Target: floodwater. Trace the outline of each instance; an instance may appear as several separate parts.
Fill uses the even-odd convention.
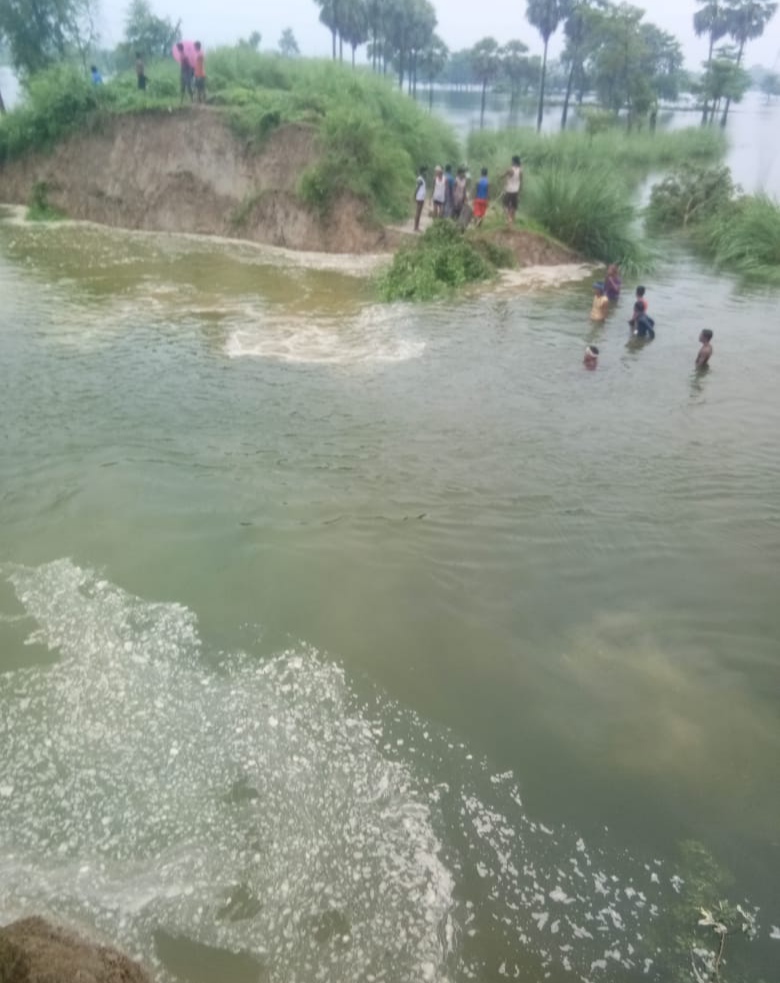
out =
[[[681,254],[662,262],[648,292],[659,335],[647,348],[627,348],[628,297],[602,329],[589,326],[589,279],[542,290],[508,286],[422,307],[376,305],[369,280],[342,269],[309,269],[255,246],[69,225],[28,227],[12,219],[0,224],[0,421],[0,920],[35,910],[80,923],[142,958],[164,978],[192,983],[520,980],[611,981],[691,979],[691,954],[672,940],[694,932],[698,902],[727,896],[758,916],[758,938],[728,940],[728,965],[752,980],[776,980],[780,931],[776,875],[780,858],[780,497],[777,294],[745,289]],[[702,844],[720,873],[696,895],[688,840]],[[693,374],[698,332],[707,325],[715,331],[712,370]],[[602,347],[597,372],[580,365],[586,340]]]

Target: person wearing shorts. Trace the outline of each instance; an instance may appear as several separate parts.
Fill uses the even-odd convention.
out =
[[[185,94],[189,94],[190,100],[193,101],[193,67],[184,51],[184,46],[182,42],[177,42],[177,48],[179,52],[180,72],[180,82],[181,102],[183,105]]]
[[[427,169],[423,166],[419,167],[415,191],[415,208],[414,231],[419,233],[420,229],[420,222],[427,194],[425,175]]]
[[[485,216],[487,210],[489,194],[488,172],[487,168],[482,168],[480,178],[477,183],[472,208],[475,225],[480,225]]]
[[[145,91],[147,83],[147,78],[145,74],[145,66],[141,52],[136,52],[136,56],[135,67],[137,79],[137,88],[141,91]]]
[[[198,103],[205,103],[205,87],[206,83],[205,62],[205,58],[200,41],[196,41],[195,44],[196,55],[194,69],[194,77],[196,96]]]
[[[504,205],[508,222],[513,225],[519,202],[519,198],[522,187],[523,177],[521,162],[519,156],[512,156],[512,165],[505,175],[506,181],[504,195]]]

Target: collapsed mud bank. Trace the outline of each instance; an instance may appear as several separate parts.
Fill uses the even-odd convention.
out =
[[[151,983],[151,978],[139,965],[117,950],[90,942],[72,932],[54,925],[41,918],[25,918],[0,929],[0,983],[73,983],[78,980],[87,983]]]
[[[283,125],[271,132],[260,148],[238,137],[218,110],[185,108],[177,111],[103,117],[98,124],[63,139],[49,152],[38,151],[0,165],[0,202],[22,205],[30,201],[35,185],[45,185],[48,202],[67,217],[125,229],[215,236],[240,239],[310,254],[387,254],[411,237],[412,223],[387,228],[377,223],[365,201],[353,196],[342,196],[324,216],[306,204],[297,193],[302,174],[320,159],[316,127],[300,123]],[[492,230],[488,235],[512,250],[520,267],[559,265],[581,261],[573,251],[527,230]]]
[[[301,201],[296,192],[302,173],[318,159],[316,129],[302,124],[286,125],[272,132],[259,150],[238,138],[218,111],[184,109],[178,112],[119,116],[103,120],[99,128],[69,136],[48,153],[37,152],[0,166],[0,202],[27,203],[36,184],[46,183],[49,203],[72,218],[132,229],[227,236],[296,249],[343,253],[386,250],[394,245],[394,236],[371,219],[363,201],[343,196],[324,217]]]

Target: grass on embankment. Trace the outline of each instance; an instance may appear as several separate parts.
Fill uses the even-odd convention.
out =
[[[722,131],[699,127],[653,133],[646,131],[627,133],[623,128],[615,127],[592,136],[580,131],[570,131],[554,134],[540,134],[528,128],[513,128],[497,131],[472,132],[467,143],[468,161],[474,174],[486,165],[495,181],[509,168],[512,156],[518,155],[529,172],[551,167],[569,168],[608,168],[610,172],[618,171],[625,181],[641,180],[651,169],[667,168],[717,160],[725,154],[727,143]]]
[[[589,259],[609,263],[620,263],[624,273],[636,272],[649,263],[649,255],[636,228],[637,211],[630,190],[623,184],[619,173],[607,168],[581,167],[569,170],[561,165],[544,169],[528,178],[522,208],[548,233]]]
[[[207,54],[208,101],[221,109],[236,134],[257,146],[278,126],[301,121],[317,128],[321,140],[320,157],[302,176],[298,193],[304,202],[324,213],[344,191],[364,199],[378,219],[399,219],[408,214],[417,166],[458,159],[458,144],[447,125],[433,117],[380,76],[331,62],[311,59],[286,59],[240,47],[219,49]],[[60,65],[32,77],[22,106],[0,119],[0,163],[34,150],[48,148],[70,133],[99,126],[105,118],[129,113],[166,112],[179,104],[178,66],[171,59],[147,65],[148,91],[138,92],[134,71],[123,73],[97,87],[75,66]]]
[[[468,139],[468,158],[473,174],[488,166],[495,209],[500,209],[504,175],[514,154],[522,157],[526,186],[520,203],[520,218],[528,218],[549,234],[591,260],[620,263],[625,274],[647,267],[651,261],[635,198],[635,187],[651,169],[718,159],[727,149],[723,133],[697,128],[657,133],[626,131],[617,127],[591,136],[581,131],[542,135],[528,129],[474,132]]]

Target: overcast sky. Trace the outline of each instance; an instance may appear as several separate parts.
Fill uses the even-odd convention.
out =
[[[262,35],[262,48],[274,48],[284,27],[292,27],[303,55],[329,55],[330,34],[318,22],[318,9],[313,0],[286,0],[274,3],[248,3],[243,0],[150,0],[152,8],[159,14],[177,20],[181,17],[185,38],[200,39],[206,47],[233,42],[257,29]],[[538,35],[525,20],[524,0],[433,0],[439,19],[438,31],[452,50],[470,46],[483,36],[492,36],[502,43],[514,38],[524,41],[534,53],[541,53],[541,43]],[[638,5],[647,7],[646,19],[675,34],[683,45],[687,66],[695,70],[706,56],[706,42],[695,37],[692,27],[694,0],[638,0]],[[748,44],[746,63],[780,68],[780,13],[770,23],[762,39]],[[127,0],[101,0],[103,42],[112,47],[121,38]],[[561,35],[560,30],[551,43],[551,55],[560,51]]]

